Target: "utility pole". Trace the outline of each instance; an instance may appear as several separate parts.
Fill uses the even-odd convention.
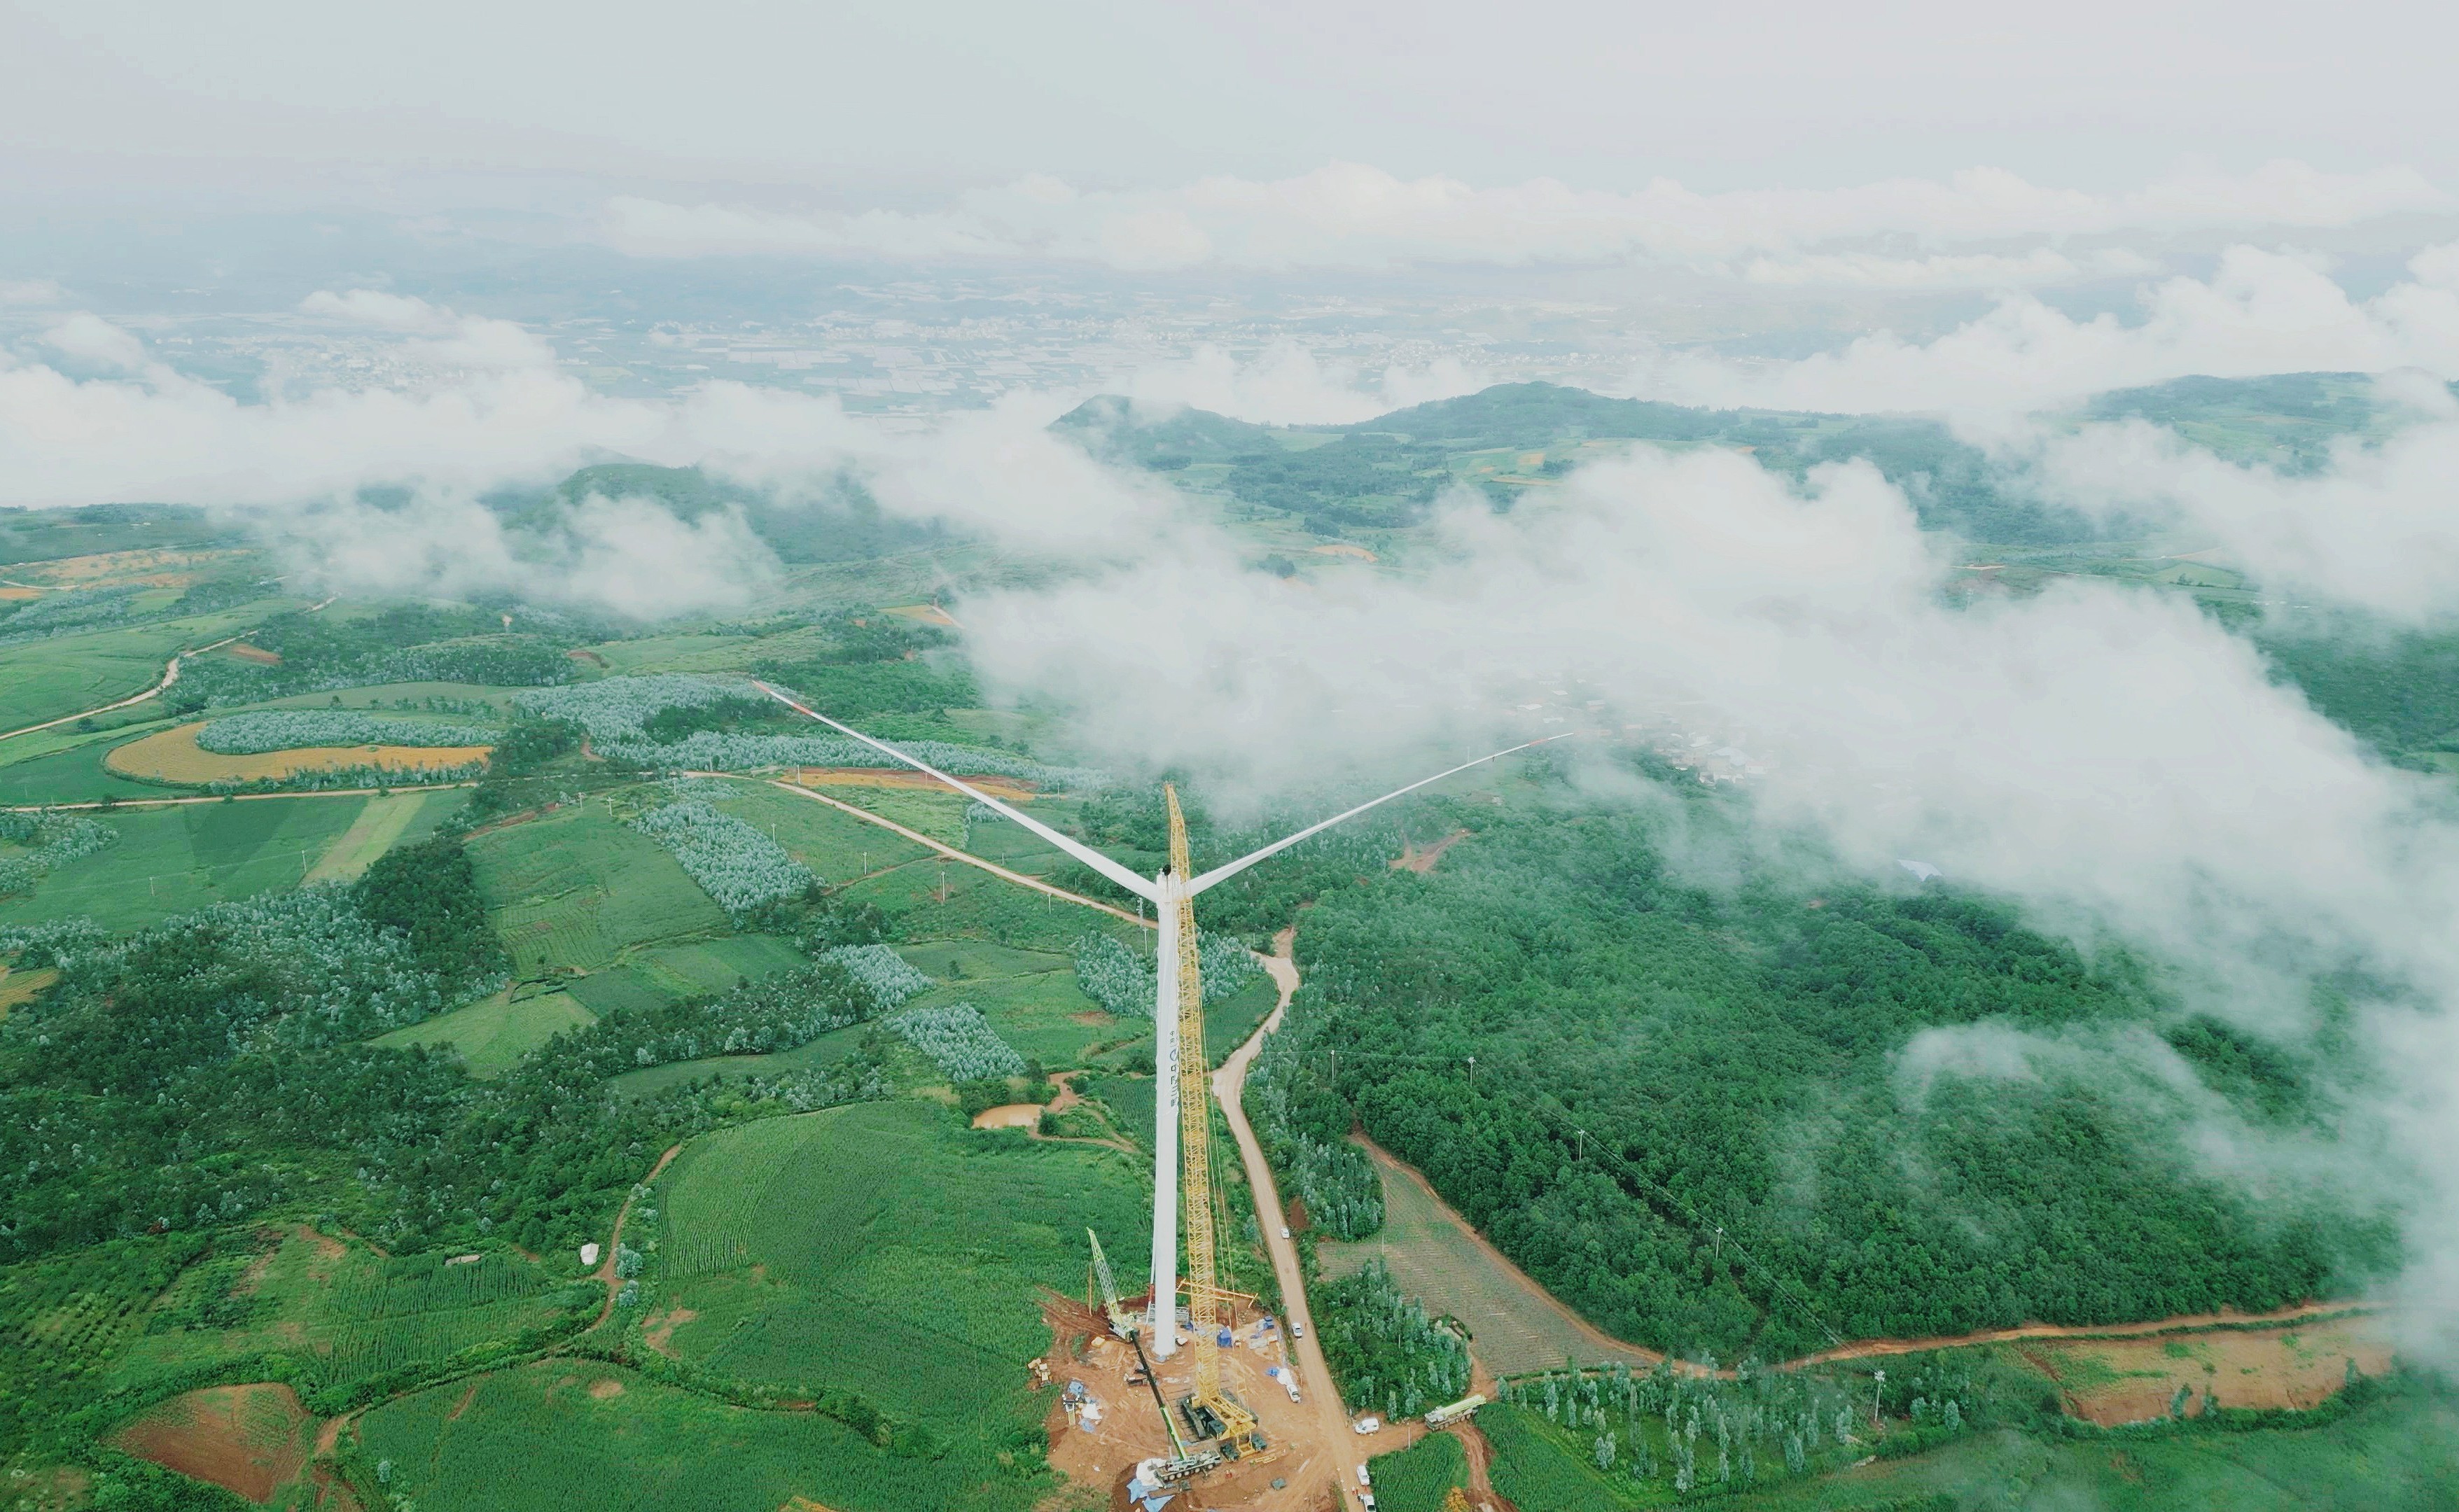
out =
[[[1873,1403],[1871,1420],[1874,1436],[1878,1433],[1881,1423],[1881,1400],[1885,1376],[1883,1369],[1875,1371]]]
[[[1469,1077],[1473,1092],[1475,1083],[1475,1077],[1476,1058],[1473,1054],[1466,1058]]]

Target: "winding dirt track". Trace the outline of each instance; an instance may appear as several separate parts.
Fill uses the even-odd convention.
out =
[[[186,658],[220,648],[242,638],[243,632],[208,645],[175,654],[166,663],[162,677],[156,684],[137,693],[112,703],[48,721],[0,733],[0,741],[53,728],[99,714],[130,706],[157,697],[177,682],[181,662]]]
[[[1345,1507],[1358,1470],[1370,1455],[1394,1447],[1378,1435],[1370,1440],[1352,1433],[1319,1343],[1308,1302],[1294,1240],[1282,1237],[1280,1215],[1285,1211],[1272,1173],[1242,1107],[1244,1079],[1266,1036],[1277,1028],[1299,980],[1293,956],[1293,927],[1274,936],[1275,955],[1261,960],[1279,987],[1279,1002],[1264,1021],[1212,1077],[1212,1088],[1233,1135],[1251,1185],[1258,1222],[1272,1264],[1291,1331],[1286,1342],[1296,1357],[1302,1392],[1310,1394],[1325,1453],[1336,1467],[1339,1505]]]
[[[637,1186],[645,1186],[655,1182],[683,1146],[680,1141],[665,1150],[646,1176],[637,1185],[634,1192],[627,1195],[618,1213],[603,1260],[590,1277],[604,1283],[606,1294],[599,1316],[591,1326],[593,1330],[603,1325],[613,1312],[621,1282],[616,1273],[617,1261],[620,1250],[620,1237],[638,1193]]]
[[[167,661],[161,679],[151,687],[117,701],[43,723],[0,732],[0,741],[51,728],[128,706],[155,698],[177,682],[182,660],[223,647],[244,638],[253,631],[242,631],[216,642],[178,653]],[[305,609],[305,613],[315,613],[328,606],[335,599],[328,598]]]
[[[1831,1362],[2027,1340],[2130,1337],[2212,1328],[2282,1323],[2382,1311],[2380,1305],[2359,1300],[2308,1302],[2261,1313],[2220,1312],[2132,1322],[2092,1325],[2025,1324],[2014,1328],[1932,1337],[1865,1339],[1779,1363],[1774,1368],[1794,1368]],[[1498,1276],[1506,1277],[1534,1305],[1553,1314],[1583,1340],[1583,1357],[1591,1361],[1620,1358],[1652,1365],[1661,1355],[1605,1334],[1521,1270],[1436,1192],[1424,1175],[1374,1143],[1353,1135],[1367,1150],[1386,1181],[1405,1182],[1476,1250]],[[1677,1360],[1676,1370],[1695,1369]]]

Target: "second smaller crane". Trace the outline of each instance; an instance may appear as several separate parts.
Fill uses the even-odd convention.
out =
[[[1160,1389],[1155,1372],[1142,1346],[1137,1319],[1121,1303],[1115,1277],[1096,1233],[1088,1228],[1092,1266],[1112,1331],[1130,1344],[1172,1447],[1171,1458],[1157,1467],[1161,1480],[1174,1484],[1221,1463],[1221,1456],[1205,1450],[1190,1451],[1178,1432]]]

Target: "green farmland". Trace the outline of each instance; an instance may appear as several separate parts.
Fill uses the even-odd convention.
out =
[[[206,905],[296,887],[349,829],[370,800],[367,797],[308,795],[124,809],[96,815],[121,836],[117,845],[60,867],[28,894],[0,901],[0,924],[39,922],[87,914],[110,930],[137,929]]]
[[[1033,1301],[1038,1288],[1075,1292],[1085,1274],[1084,1227],[1125,1236],[1135,1231],[1145,1198],[1134,1162],[1111,1150],[963,1129],[944,1107],[908,1100],[770,1121],[695,1141],[663,1178],[664,1232],[650,1278],[657,1309],[684,1308],[694,1316],[672,1330],[673,1351],[685,1360],[746,1381],[855,1390],[898,1419],[921,1423],[975,1455],[991,1451],[1044,1411],[1026,1392],[1025,1363],[1049,1344]]]
[[[610,965],[635,947],[725,932],[727,918],[659,844],[625,828],[598,805],[584,805],[474,836],[468,846],[482,892],[494,907],[494,923],[523,978],[545,976],[565,968],[594,970]]]
[[[73,714],[142,692],[159,681],[168,659],[183,648],[212,642],[252,625],[293,601],[276,598],[222,612],[142,625],[57,636],[0,649],[0,729],[11,729]]]
[[[582,1360],[550,1360],[521,1369],[431,1388],[387,1403],[359,1420],[361,1460],[390,1462],[400,1489],[426,1512],[560,1512],[578,1506],[656,1508],[662,1512],[774,1512],[801,1496],[838,1512],[1005,1512],[1031,1507],[1043,1490],[972,1458],[922,1459],[891,1454],[831,1419],[808,1412],[764,1411],[727,1405],[612,1367]]]

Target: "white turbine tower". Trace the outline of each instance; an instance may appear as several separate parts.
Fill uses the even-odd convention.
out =
[[[909,754],[825,716],[765,682],[753,682],[775,700],[938,781],[1025,828],[1130,892],[1154,903],[1157,912],[1154,1210],[1151,1248],[1152,1306],[1149,1340],[1155,1359],[1174,1354],[1180,1181],[1181,1083],[1185,1080],[1200,1090],[1203,1066],[1182,1067],[1182,963],[1196,956],[1183,936],[1192,926],[1191,900],[1217,884],[1283,850],[1377,806],[1464,770],[1566,736],[1548,736],[1482,756],[1356,806],[1200,875],[1186,877],[1167,866],[1151,879],[1142,877],[1114,859]],[[1174,795],[1170,802],[1175,838],[1183,840]]]

